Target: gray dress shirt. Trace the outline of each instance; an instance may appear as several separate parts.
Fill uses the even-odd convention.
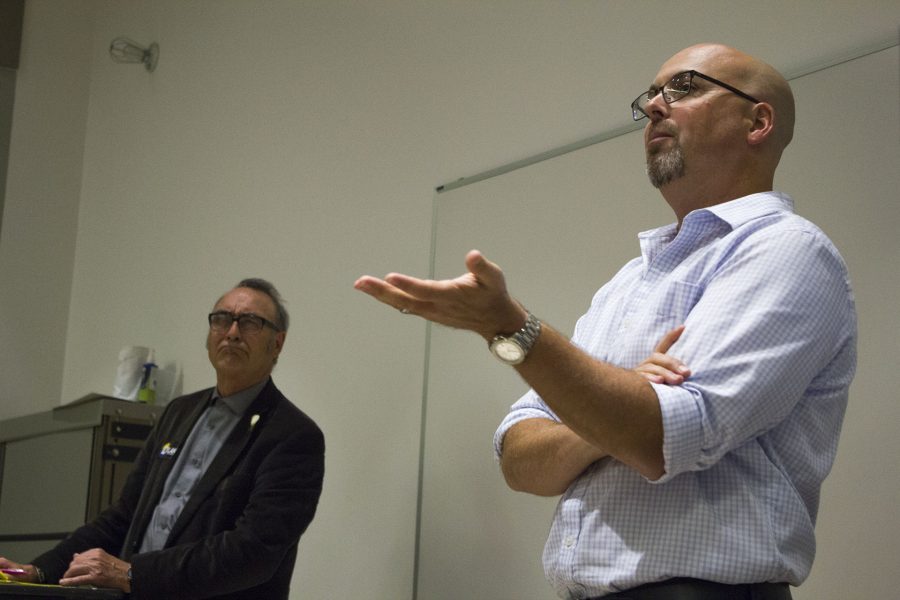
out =
[[[220,397],[217,390],[213,392],[211,403],[201,415],[185,442],[167,479],[159,502],[155,509],[143,538],[139,553],[163,549],[170,532],[199,481],[248,407],[261,391],[268,380],[264,380],[258,384],[228,397]]]

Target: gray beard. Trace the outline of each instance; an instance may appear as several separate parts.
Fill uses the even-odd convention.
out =
[[[647,173],[650,181],[653,186],[658,189],[676,179],[684,175],[685,170],[683,153],[680,145],[676,144],[669,152],[660,152],[648,157],[647,162]]]

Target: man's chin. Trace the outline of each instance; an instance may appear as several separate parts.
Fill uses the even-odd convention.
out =
[[[658,189],[678,179],[684,175],[685,171],[684,159],[680,149],[676,147],[669,152],[664,152],[655,153],[651,157],[648,152],[647,169],[647,173],[652,185]]]

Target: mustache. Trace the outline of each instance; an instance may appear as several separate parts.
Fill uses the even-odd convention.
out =
[[[648,131],[648,139],[651,139],[655,136],[661,134],[671,136],[677,135],[678,131],[677,126],[669,122],[662,121],[652,126]]]
[[[215,348],[217,352],[226,351],[232,351],[247,352],[244,344],[240,343],[236,343],[230,342],[226,340],[222,340],[220,343],[216,344]]]

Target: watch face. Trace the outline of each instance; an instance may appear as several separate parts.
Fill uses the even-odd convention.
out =
[[[516,364],[524,358],[524,354],[522,349],[519,345],[512,341],[507,339],[496,341],[492,349],[497,357],[506,362],[512,364]]]
[[[517,365],[523,362],[530,349],[531,349],[540,333],[541,327],[540,322],[534,315],[529,312],[525,325],[522,329],[511,336],[498,335],[494,337],[489,346],[492,353],[503,362],[510,365]]]

